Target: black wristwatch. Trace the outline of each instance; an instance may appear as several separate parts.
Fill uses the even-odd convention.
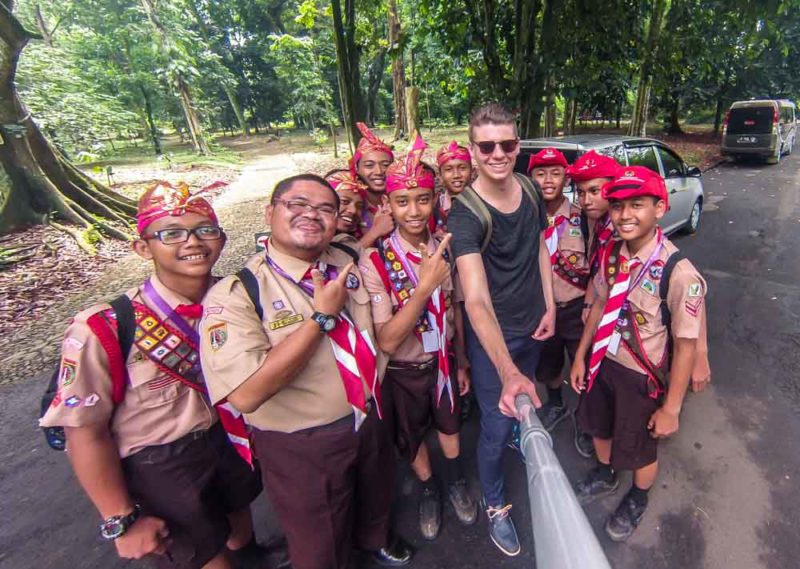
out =
[[[124,515],[113,516],[105,520],[100,526],[100,532],[102,537],[108,540],[114,540],[124,535],[140,516],[141,512],[141,508],[137,503],[131,513]]]
[[[335,328],[336,324],[336,320],[335,316],[330,315],[315,311],[310,318],[319,325],[321,331],[326,333],[331,331]]]

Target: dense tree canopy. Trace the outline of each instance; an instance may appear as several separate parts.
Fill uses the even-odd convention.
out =
[[[117,139],[144,138],[158,155],[164,133],[179,133],[201,153],[211,152],[208,137],[218,131],[246,134],[279,127],[332,132],[343,126],[353,144],[358,135],[352,124],[357,120],[391,125],[399,115],[398,136],[407,135],[406,101],[419,101],[412,114],[423,124],[462,123],[473,105],[489,99],[505,101],[519,111],[523,136],[571,132],[584,117],[630,123],[632,131],[643,132],[648,119],[662,121],[667,129],[678,132],[687,121],[720,125],[722,114],[732,100],[751,97],[794,98],[800,97],[800,0],[367,0],[81,0],[0,0],[11,30],[24,30],[27,39],[20,49],[18,67],[10,75],[27,116],[17,116],[14,122],[33,121],[61,159],[91,157],[104,153]],[[7,218],[0,230],[9,229]]]

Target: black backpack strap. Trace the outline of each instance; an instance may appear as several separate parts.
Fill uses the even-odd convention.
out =
[[[686,258],[681,251],[675,251],[667,260],[664,265],[659,289],[661,305],[661,312],[662,322],[668,329],[671,328],[671,315],[667,303],[671,275],[677,263]]]
[[[136,326],[133,305],[130,298],[124,294],[114,299],[110,303],[112,308],[116,316],[118,335],[123,361],[127,361],[131,349],[134,342],[135,330]]]
[[[492,232],[493,228],[491,214],[483,200],[478,195],[470,184],[459,194],[453,198],[460,202],[477,217],[481,225],[482,234],[482,238],[480,250],[483,254],[491,240]]]
[[[263,309],[260,300],[260,295],[258,283],[256,278],[252,271],[249,268],[245,267],[236,273],[237,277],[243,285],[248,296],[251,301],[260,320],[263,320]]]
[[[339,242],[331,242],[330,245],[332,247],[340,250],[348,254],[352,258],[354,263],[358,263],[360,257],[357,251],[351,247],[343,243]]]
[[[585,212],[581,211],[580,216],[581,225],[580,226],[583,238],[584,246],[584,250],[586,258],[588,259],[590,253],[589,236],[589,221],[587,216]]]

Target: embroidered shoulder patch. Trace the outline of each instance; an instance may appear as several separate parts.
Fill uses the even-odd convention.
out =
[[[62,358],[61,366],[59,374],[59,382],[62,387],[66,387],[70,385],[75,381],[77,373],[77,362],[66,358]]]
[[[227,339],[227,323],[219,323],[208,328],[209,341],[213,350],[216,351],[226,343]]]
[[[688,286],[687,297],[702,297],[702,285],[699,283],[693,283]]]

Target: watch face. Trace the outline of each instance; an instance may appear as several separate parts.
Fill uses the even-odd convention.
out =
[[[325,321],[323,328],[325,332],[329,332],[333,330],[336,326],[336,322],[335,318],[331,317],[327,317]]]
[[[122,534],[124,530],[122,520],[115,520],[107,523],[102,526],[101,532],[102,536],[108,539],[114,539]]]

